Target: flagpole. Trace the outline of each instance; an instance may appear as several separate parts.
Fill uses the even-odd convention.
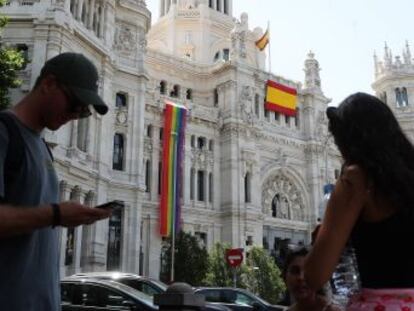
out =
[[[170,283],[174,282],[175,273],[174,269],[175,259],[175,239],[176,231],[175,233],[176,225],[176,216],[177,218],[176,211],[176,198],[177,184],[175,181],[173,186],[174,188],[173,194],[174,193],[175,200],[173,200],[172,217],[172,236],[171,257],[171,268]],[[177,139],[178,135],[175,131],[173,134],[172,132],[173,138],[174,148],[175,152],[173,153],[177,154]]]
[[[271,50],[270,46],[271,48],[270,32],[270,21],[268,21],[268,25],[267,27],[269,28],[267,28],[269,32],[268,45],[268,58],[269,72],[271,75],[271,68],[272,70],[271,63]]]

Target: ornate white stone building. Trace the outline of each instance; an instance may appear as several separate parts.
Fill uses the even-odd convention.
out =
[[[338,154],[327,136],[325,112],[329,99],[322,93],[318,62],[310,52],[304,64],[304,84],[265,72],[266,55],[255,47],[254,42],[264,33],[260,28],[250,29],[247,14],[242,14],[240,20],[233,18],[233,0],[160,0],[160,13],[157,22],[150,28],[151,15],[143,0],[12,0],[1,10],[10,17],[10,22],[1,40],[26,52],[29,61],[22,74],[23,86],[13,93],[15,101],[30,90],[45,60],[65,51],[82,52],[94,62],[100,73],[100,93],[111,108],[105,117],[94,114],[90,119],[73,122],[56,132],[45,132],[46,140],[52,145],[60,180],[62,200],[75,199],[92,206],[112,199],[123,200],[126,205],[125,210],[115,211],[111,219],[94,225],[61,230],[61,270],[64,275],[82,271],[117,269],[159,277],[162,240],[158,232],[159,198],[159,176],[161,168],[162,137],[164,98],[180,103],[189,109],[186,139],[182,221],[184,229],[194,234],[210,248],[217,241],[229,242],[234,248],[260,244],[277,255],[284,243],[309,243],[311,229],[317,220],[323,185],[334,180],[340,169]],[[268,78],[298,89],[298,115],[294,119],[264,110],[265,84]]]
[[[402,52],[402,57],[398,55],[393,58],[391,49],[385,43],[383,59],[379,60],[376,54],[374,55],[375,69],[375,80],[372,86],[377,96],[390,106],[405,131],[411,140],[414,141],[414,91],[414,63],[408,42],[407,42]]]

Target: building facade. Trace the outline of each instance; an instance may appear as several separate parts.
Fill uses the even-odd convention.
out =
[[[125,209],[115,211],[111,218],[93,225],[61,230],[61,274],[66,275],[82,271],[121,270],[159,277],[163,241],[158,228],[164,99],[183,104],[190,111],[187,123],[184,164],[182,221],[183,229],[195,235],[210,249],[215,242],[228,242],[234,247],[248,248],[252,245],[261,245],[277,257],[287,244],[305,244],[309,242],[311,230],[317,221],[325,183],[332,183],[339,174],[340,160],[327,132],[326,106],[331,101],[322,92],[319,64],[311,51],[305,59],[303,84],[265,71],[266,54],[255,47],[255,41],[264,33],[261,28],[250,29],[247,14],[233,18],[233,0],[160,0],[160,12],[156,23],[150,27],[151,15],[143,0],[11,0],[1,10],[11,18],[1,40],[23,51],[29,61],[21,74],[23,85],[12,93],[15,101],[30,90],[44,62],[59,53],[67,51],[81,52],[93,61],[100,73],[100,93],[109,106],[109,113],[102,117],[96,114],[87,120],[74,121],[55,132],[46,131],[45,138],[52,147],[59,176],[62,200],[77,200],[90,206],[114,199],[125,201]],[[265,85],[268,78],[298,89],[298,112],[295,118],[264,110]]]
[[[402,56],[398,55],[394,57],[391,49],[385,43],[383,58],[379,59],[377,55],[374,55],[375,70],[375,79],[372,86],[377,96],[391,108],[399,121],[401,126],[411,140],[414,141],[414,125],[413,121],[414,117],[414,63],[408,41],[402,51]]]

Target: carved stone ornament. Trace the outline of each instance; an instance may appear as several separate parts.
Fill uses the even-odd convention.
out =
[[[278,174],[267,179],[264,183],[262,189],[262,203],[263,213],[269,216],[273,216],[276,212],[276,218],[286,219],[300,221],[305,221],[305,208],[302,194],[296,185],[287,177],[281,174]]]
[[[116,116],[116,120],[119,125],[125,125],[127,121],[127,116],[126,112],[122,111],[118,112]]]
[[[122,52],[129,53],[130,53],[136,50],[137,46],[137,38],[136,33],[132,30],[132,26],[122,24],[117,26],[115,36],[114,49],[115,49]]]

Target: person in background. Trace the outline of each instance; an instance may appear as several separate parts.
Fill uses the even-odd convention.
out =
[[[333,107],[328,108],[329,129],[344,160],[343,169],[329,200],[323,221],[312,249],[307,257],[305,264],[305,281],[313,289],[320,288],[330,277],[347,242],[351,242],[355,250],[362,289],[350,299],[347,310],[354,311],[362,310],[389,311],[414,310],[414,244],[413,240],[414,232],[414,148],[401,129],[390,108],[376,97],[362,93],[356,93],[346,98],[337,108]]]
[[[32,91],[11,109],[0,113],[0,277],[0,309],[7,311],[54,311],[61,310],[60,303],[58,238],[58,226],[70,227],[92,223],[110,216],[110,210],[92,208],[73,202],[64,202],[59,204],[59,187],[51,153],[41,136],[43,129],[57,130],[69,121],[91,116],[89,105],[92,105],[98,113],[104,114],[109,110],[97,93],[98,74],[94,65],[84,55],[73,53],[63,53],[47,61],[43,67]]]
[[[321,290],[316,291],[308,287],[304,278],[304,264],[305,258],[308,253],[307,248],[302,248],[288,254],[283,271],[284,280],[290,296],[294,303],[288,308],[288,311],[340,311],[341,309],[328,300]]]

